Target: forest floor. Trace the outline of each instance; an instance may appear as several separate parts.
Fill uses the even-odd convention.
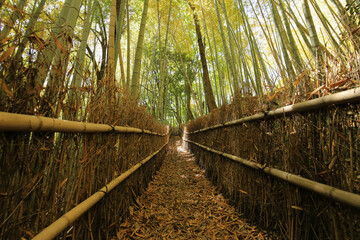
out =
[[[185,151],[181,146],[181,141],[179,137],[173,137],[170,142],[169,150],[161,168],[147,188],[146,192],[138,198],[136,206],[130,207],[130,216],[122,223],[117,235],[117,239],[267,239],[268,235],[264,232],[259,230],[255,227],[248,224],[245,219],[241,217],[222,195],[217,190],[205,176],[205,172],[196,164],[193,155]]]

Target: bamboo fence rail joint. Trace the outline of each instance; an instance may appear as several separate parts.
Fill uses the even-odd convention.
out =
[[[290,173],[274,168],[265,166],[255,162],[251,161],[226,153],[215,150],[206,146],[190,140],[185,139],[183,140],[191,143],[210,152],[212,152],[227,158],[251,168],[262,171],[265,173],[288,182],[295,185],[326,197],[342,203],[355,208],[360,209],[360,195],[342,190],[328,185],[324,184]]]

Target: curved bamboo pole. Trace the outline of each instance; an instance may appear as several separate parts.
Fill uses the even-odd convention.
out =
[[[42,230],[39,234],[34,237],[33,240],[45,240],[54,238],[69,226],[98,202],[108,193],[116,187],[123,181],[142,166],[150,160],[164,148],[168,143],[167,142],[158,150],[132,167],[128,170],[102,188],[85,200],[62,216],[46,228]]]
[[[154,132],[148,130],[131,127],[118,126],[114,126],[106,124],[87,123],[83,122],[71,121],[57,119],[53,118],[30,115],[10,113],[4,112],[0,112],[0,131],[41,131],[56,132],[79,133],[94,133],[107,132],[130,133],[143,133],[152,135],[163,136],[168,135]]]
[[[227,153],[221,152],[200,144],[193,141],[184,139],[186,141],[196,145],[210,152],[212,152],[254,169],[261,171],[272,176],[313,192],[342,203],[352,207],[359,208],[360,210],[360,195],[342,190],[334,187],[311,180],[306,178],[283,171],[275,168],[269,167],[264,166],[258,163],[241,158]]]
[[[315,99],[295,104],[283,107],[270,111],[267,113],[259,113],[254,115],[231,121],[220,124],[215,125],[201,129],[191,132],[185,132],[185,134],[193,134],[210,130],[220,128],[257,120],[262,120],[266,118],[283,116],[287,114],[291,114],[295,113],[308,111],[322,108],[331,105],[335,105],[352,102],[359,101],[360,99],[360,87],[357,88],[341,92]]]

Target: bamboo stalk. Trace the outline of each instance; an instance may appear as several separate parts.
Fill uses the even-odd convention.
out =
[[[220,124],[215,125],[201,129],[191,132],[183,132],[186,134],[193,134],[210,130],[239,124],[252,121],[261,120],[272,117],[278,117],[283,116],[287,114],[291,114],[301,112],[309,111],[322,108],[333,104],[336,105],[358,101],[360,100],[360,87],[357,88],[341,92],[315,99],[295,104],[283,107],[270,111],[266,114],[267,113],[259,113],[254,115],[231,121]]]
[[[4,112],[0,112],[0,131],[31,131],[35,132],[40,131],[57,132],[80,133],[94,133],[107,132],[130,133],[143,133],[152,135],[163,136],[168,135],[154,132],[148,130],[131,127],[118,126],[114,126],[106,124],[87,123],[83,122],[71,121],[57,119],[53,118],[30,115],[10,113]]]
[[[56,238],[55,237],[69,226],[98,202],[107,194],[143,165],[147,163],[150,160],[164,148],[168,143],[167,141],[161,148],[150,155],[135,165],[125,172],[92,195],[88,198],[72,209],[65,214],[46,228],[42,230],[39,234],[34,237],[33,240],[39,239],[43,240]]]
[[[283,171],[275,168],[269,167],[264,166],[258,163],[241,158],[227,153],[221,152],[200,144],[193,141],[184,139],[186,141],[196,145],[210,152],[212,152],[254,169],[258,170],[275,177],[295,185],[305,189],[309,190],[326,197],[342,203],[355,208],[360,208],[360,195],[342,190],[334,187],[311,180],[306,178]]]

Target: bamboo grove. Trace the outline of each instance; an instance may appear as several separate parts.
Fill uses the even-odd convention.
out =
[[[94,0],[82,1],[2,1],[0,6],[1,16],[0,48],[1,52],[1,110],[22,113],[32,113],[69,119],[81,119],[91,101],[92,91],[99,99],[104,97],[104,93],[114,96],[102,101],[113,101],[117,94],[130,93],[156,117],[165,123],[180,124],[207,113],[218,106],[231,102],[236,94],[243,96],[258,96],[261,103],[271,101],[275,95],[283,95],[284,101],[312,97],[325,94],[335,88],[347,87],[359,80],[358,68],[359,24],[359,1],[325,0],[321,1],[259,0],[244,1],[214,0],[173,0],[167,1],[155,0],[137,1],[133,0],[101,1]]]
[[[0,111],[73,121],[139,128],[164,134],[167,128],[162,124],[180,125],[196,119],[194,124],[200,123],[206,114],[224,111],[233,119],[241,112],[241,117],[314,98],[353,88],[359,84],[360,8],[360,0],[109,0],[0,0]],[[0,185],[0,202],[7,210],[0,214],[0,234],[7,236],[17,232],[20,225],[25,226],[19,236],[32,235],[48,224],[63,211],[67,210],[114,177],[166,143],[164,136],[154,136],[162,139],[156,142],[150,136],[105,134],[37,132],[3,133],[0,138],[0,178],[5,179]],[[85,232],[88,238],[105,236],[112,226],[111,209],[106,207],[90,212],[71,233],[75,237]],[[147,175],[144,170],[120,187],[129,194],[126,198],[114,197],[108,200],[120,208],[115,214],[120,220],[125,214],[124,207],[138,195],[161,163],[160,156],[155,165],[147,166],[151,174]],[[105,229],[92,220],[96,211],[104,213]],[[86,227],[98,226],[93,232],[87,232]],[[230,113],[225,111],[231,104],[236,108]],[[280,124],[275,119],[269,126],[273,132],[272,127]],[[298,129],[304,132],[320,129]],[[310,126],[311,119],[308,115],[306,123]],[[320,116],[326,119],[326,113],[321,112]],[[111,161],[117,159],[114,169]],[[326,122],[318,125],[325,128]],[[329,111],[335,115],[337,109]]]

